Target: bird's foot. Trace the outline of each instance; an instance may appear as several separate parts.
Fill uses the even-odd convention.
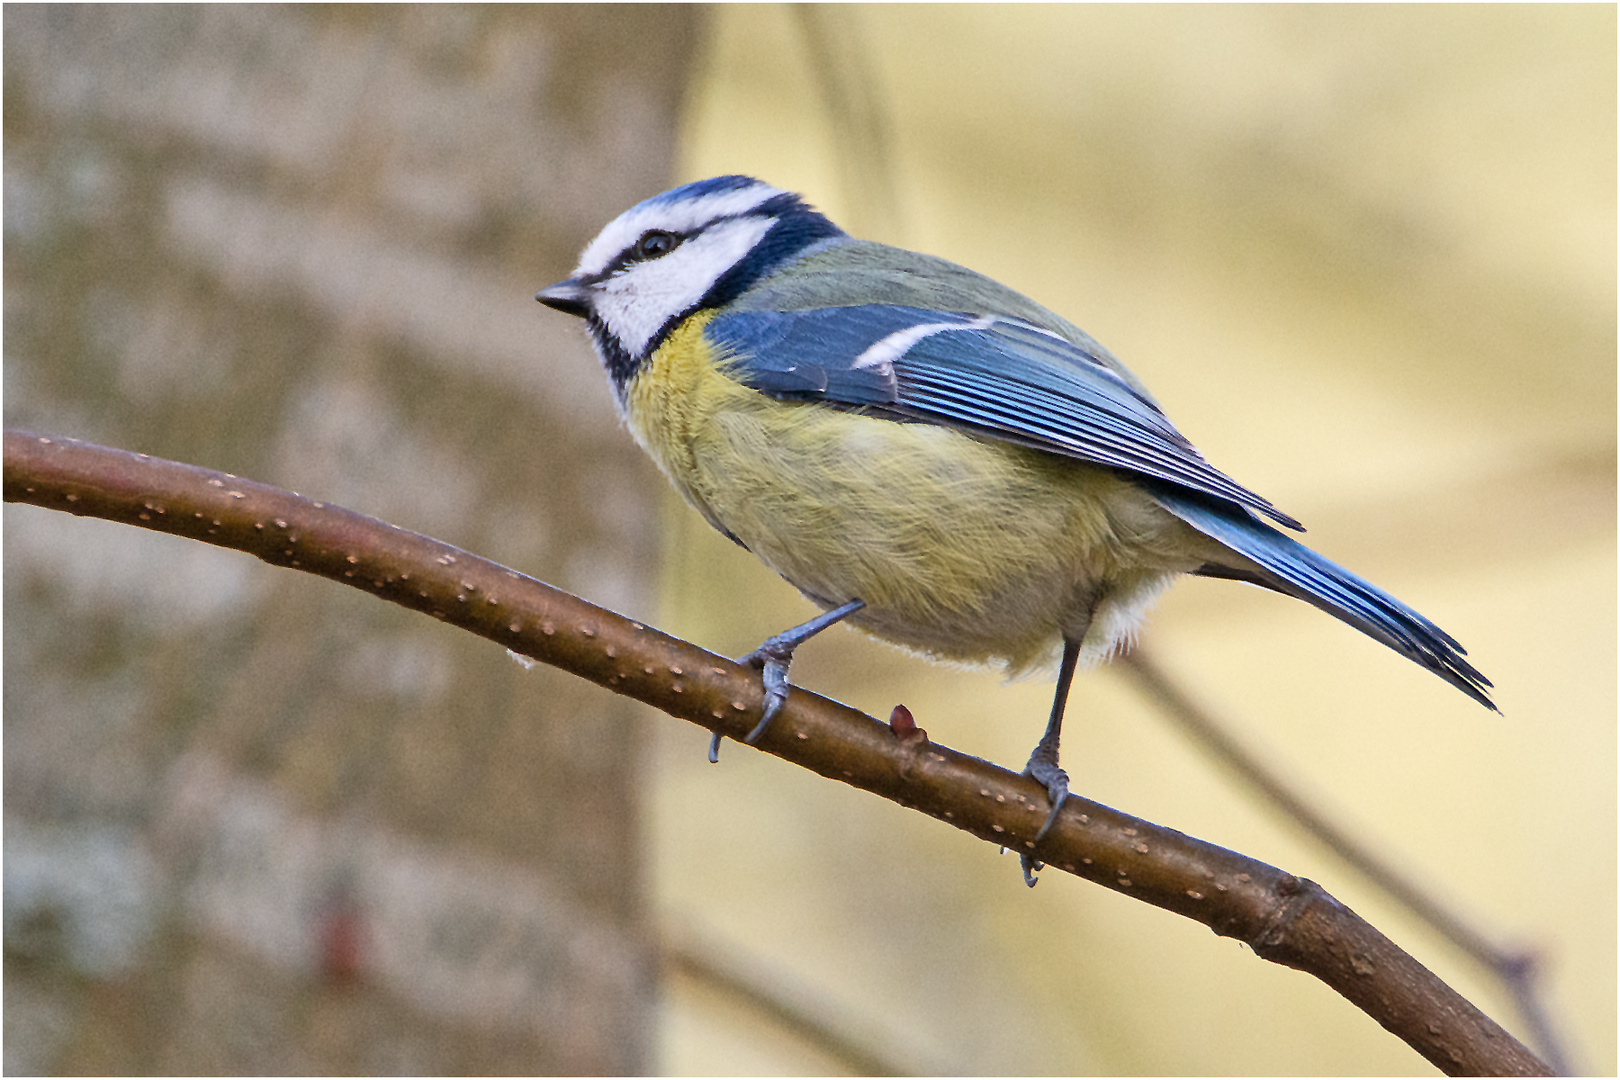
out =
[[[742,664],[761,669],[764,694],[764,708],[760,721],[744,739],[751,746],[762,736],[785,702],[790,688],[788,674],[796,647],[804,639],[791,637],[795,630],[768,639],[756,649],[737,661]]]
[[[1048,816],[1033,841],[1033,846],[1020,855],[1025,884],[1033,888],[1037,880],[1035,874],[1044,865],[1035,856],[1034,852],[1055,823],[1069,794],[1069,776],[1057,763],[1055,752],[1046,753],[1044,744],[1036,749],[1025,768],[1024,772],[1046,787],[1051,806]]]
[[[764,706],[761,719],[743,741],[752,746],[763,735],[786,701],[790,688],[788,675],[795,649],[811,637],[864,607],[864,602],[856,599],[800,625],[766,639],[758,648],[738,659],[739,664],[761,669],[764,692]],[[712,737],[709,754],[710,763],[717,763],[721,735],[717,732]]]

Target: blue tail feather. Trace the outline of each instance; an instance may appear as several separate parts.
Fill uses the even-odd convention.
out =
[[[1344,621],[1440,676],[1481,704],[1498,712],[1488,693],[1492,683],[1465,659],[1466,652],[1454,638],[1400,601],[1238,507],[1215,504],[1198,497],[1156,486],[1153,495],[1162,506],[1202,533],[1259,566],[1261,574],[1221,567],[1211,571],[1217,576],[1235,576],[1302,599]]]

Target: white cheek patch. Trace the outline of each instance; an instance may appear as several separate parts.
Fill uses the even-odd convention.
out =
[[[772,198],[784,194],[783,190],[761,183],[742,188],[718,192],[670,203],[643,203],[631,209],[609,224],[582,254],[576,275],[583,276],[599,274],[617,257],[634,243],[650,228],[679,233],[689,232],[717,219],[745,214]]]
[[[601,283],[593,307],[608,329],[631,356],[642,356],[649,342],[669,320],[694,306],[725,273],[742,260],[776,223],[773,218],[747,217],[721,222],[674,249],[668,256],[632,264]]]

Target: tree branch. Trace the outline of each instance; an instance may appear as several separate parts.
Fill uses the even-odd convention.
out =
[[[1499,946],[1419,884],[1339,826],[1250,752],[1139,648],[1117,660],[1153,702],[1189,735],[1298,826],[1489,971],[1513,997],[1535,1043],[1549,1066],[1562,1076],[1572,1074],[1568,1056],[1556,1034],[1537,984],[1541,966],[1539,954],[1527,949],[1512,950]]]
[[[734,739],[747,734],[759,716],[762,689],[756,672],[447,544],[306,497],[227,474],[71,440],[8,430],[4,445],[4,499],[163,531],[252,554],[267,562],[324,576],[426,614]],[[1219,934],[1246,942],[1263,958],[1316,975],[1449,1075],[1549,1075],[1547,1067],[1509,1034],[1318,885],[1265,864],[1073,795],[1039,853],[1049,865],[1205,924]],[[758,749],[933,816],[996,845],[1027,851],[1047,812],[1046,794],[1036,781],[891,727],[805,690],[794,691]]]

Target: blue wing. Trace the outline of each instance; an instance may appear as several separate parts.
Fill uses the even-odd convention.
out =
[[[868,408],[892,417],[940,423],[1132,473],[1243,506],[1296,530],[1302,525],[1209,464],[1154,403],[1078,343],[1022,320],[996,316],[976,317],[899,305],[859,305],[796,311],[748,311],[717,317],[707,328],[708,337],[732,356],[737,377],[752,388],[774,397]]]
[[[1231,508],[1207,503],[1199,498],[1153,485],[1154,496],[1165,508],[1195,528],[1258,565],[1259,573],[1212,566],[1200,572],[1209,576],[1230,577],[1259,584],[1303,600],[1338,618],[1438,675],[1486,707],[1497,710],[1486,692],[1493,684],[1464,659],[1465,651],[1455,639],[1401,601],[1286,535],[1249,515],[1234,513]]]

